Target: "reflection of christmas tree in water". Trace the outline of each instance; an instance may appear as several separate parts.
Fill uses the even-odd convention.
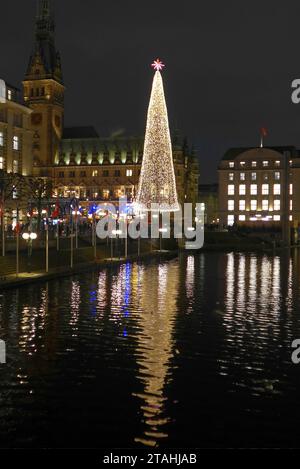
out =
[[[176,182],[173,163],[172,150],[168,120],[168,116],[164,93],[162,77],[160,71],[164,65],[157,59],[152,65],[156,71],[154,77],[148,113],[143,159],[136,202],[137,209],[151,210],[151,203],[158,204],[160,211],[175,211],[179,209],[177,197]]]
[[[136,353],[138,357],[137,362],[139,369],[139,378],[143,384],[144,392],[133,394],[141,400],[141,409],[145,428],[142,435],[135,438],[135,442],[148,446],[156,446],[160,439],[168,437],[165,428],[170,419],[166,414],[165,405],[167,398],[165,394],[165,387],[171,379],[170,361],[175,353],[173,333],[177,310],[176,306],[179,274],[178,264],[170,264],[149,267],[143,271],[142,267],[139,290],[140,302],[140,311],[138,322],[139,329],[138,342]]]

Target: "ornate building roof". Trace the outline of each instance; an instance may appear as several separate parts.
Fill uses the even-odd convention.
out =
[[[60,83],[62,83],[62,71],[60,54],[56,49],[54,36],[55,28],[55,24],[52,9],[51,0],[38,0],[37,11],[35,26],[35,40],[33,50],[31,54],[25,79],[29,80],[33,79],[54,79]]]

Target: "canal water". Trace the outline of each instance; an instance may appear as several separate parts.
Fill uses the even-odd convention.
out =
[[[179,259],[128,264],[112,267],[97,273],[89,273],[3,292],[0,298],[0,338],[7,342],[7,365],[0,365],[0,446],[34,448],[44,447],[123,448],[153,447],[186,448],[299,446],[300,365],[294,365],[291,360],[291,342],[300,336],[300,254],[274,256],[238,253],[197,253],[193,255],[182,254]]]

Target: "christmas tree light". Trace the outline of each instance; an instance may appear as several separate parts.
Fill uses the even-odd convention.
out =
[[[171,212],[179,210],[179,206],[177,196],[176,182],[173,163],[172,148],[169,128],[167,108],[166,105],[162,77],[160,71],[165,65],[158,59],[151,65],[155,70],[148,112],[142,165],[136,201],[135,205],[138,210],[151,210],[151,204],[158,204],[158,209],[160,212],[167,211]]]

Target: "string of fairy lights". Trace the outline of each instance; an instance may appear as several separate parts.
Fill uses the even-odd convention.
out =
[[[165,66],[158,58],[152,65],[155,71],[147,117],[147,121],[142,165],[135,206],[139,210],[151,210],[151,204],[157,204],[157,210],[161,212],[167,211],[171,212],[179,210],[172,151],[167,109],[164,92],[163,81],[160,71]]]

